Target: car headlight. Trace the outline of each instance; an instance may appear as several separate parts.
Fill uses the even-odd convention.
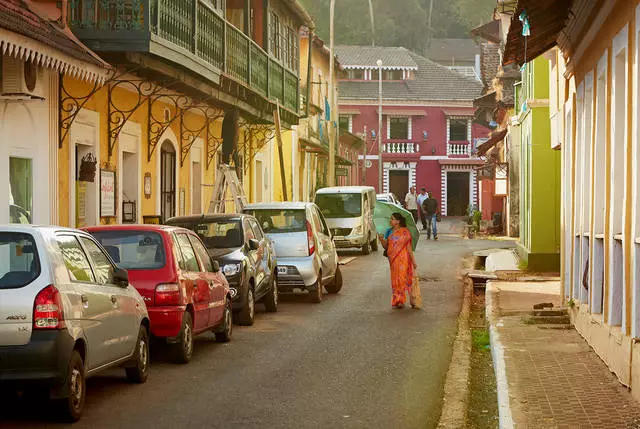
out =
[[[240,263],[234,263],[230,264],[225,264],[222,270],[225,276],[232,276],[237,274],[241,272],[242,264]]]
[[[352,235],[360,235],[363,233],[363,229],[362,225],[357,225],[359,226],[354,227],[351,232]]]

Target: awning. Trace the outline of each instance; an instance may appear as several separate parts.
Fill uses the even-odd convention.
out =
[[[427,116],[427,111],[420,109],[412,109],[393,107],[383,107],[382,111],[383,115],[402,116]],[[376,113],[377,115],[380,109],[376,109]]]
[[[495,108],[497,103],[496,96],[496,92],[495,90],[473,100],[474,107],[479,108]]]
[[[503,57],[503,65],[507,65],[512,63],[523,64],[541,55],[556,45],[558,36],[564,28],[567,21],[573,0],[518,0],[516,10],[512,17],[506,43],[505,51]],[[520,20],[520,15],[525,11],[530,25],[530,36],[522,36],[523,24]]]
[[[444,108],[442,109],[441,109],[445,116],[450,117],[473,117],[475,114],[474,108]]]
[[[480,156],[484,155],[498,143],[504,139],[507,133],[507,129],[505,129],[500,131],[494,132],[490,138],[486,141],[477,147],[477,155]]]
[[[341,129],[340,128],[339,144],[343,145],[343,144],[352,146],[350,147],[361,148],[363,145],[363,139],[357,135],[351,133],[345,130]]]
[[[328,154],[328,147],[322,144],[319,144],[305,138],[299,138],[299,141],[303,150],[310,153]]]
[[[345,108],[339,107],[338,113],[340,114],[338,115],[358,115],[361,113],[359,108]]]
[[[336,161],[335,161],[337,165],[350,166],[354,165],[353,164],[353,162],[339,155],[336,155]]]
[[[500,20],[494,20],[476,27],[471,30],[472,35],[498,44],[501,42],[500,37]]]

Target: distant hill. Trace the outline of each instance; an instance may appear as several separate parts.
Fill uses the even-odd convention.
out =
[[[386,46],[402,46],[424,55],[429,36],[428,25],[428,13],[431,0],[373,0],[376,31],[375,40],[377,45]],[[432,29],[431,38],[471,38],[470,29],[491,20],[493,11],[496,5],[496,0],[433,0]],[[368,0],[336,0],[335,23],[335,44],[363,45],[371,44],[371,30]],[[315,19],[317,35],[329,43],[329,14],[330,0],[300,0]]]

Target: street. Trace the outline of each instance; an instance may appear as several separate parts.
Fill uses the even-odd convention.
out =
[[[506,242],[467,240],[443,235],[438,242],[426,241],[423,234],[416,253],[422,280],[423,311],[391,309],[388,263],[379,252],[366,256],[345,253],[358,258],[343,266],[344,286],[339,295],[324,295],[324,301],[317,305],[308,303],[300,296],[284,298],[277,314],[266,314],[261,305],[254,327],[234,327],[233,341],[227,344],[216,343],[212,334],[197,337],[193,359],[189,365],[174,365],[159,352],[154,353],[148,383],[134,386],[126,381],[123,370],[115,369],[89,380],[84,416],[74,428],[151,427],[156,429],[182,427],[256,428],[353,427],[382,428],[431,428],[436,426],[440,415],[444,379],[448,368],[463,291],[457,273],[462,258],[474,250],[507,246]],[[1,403],[2,427],[56,427],[46,409],[27,399]]]

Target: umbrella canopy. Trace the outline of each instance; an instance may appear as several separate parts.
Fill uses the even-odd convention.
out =
[[[415,251],[419,238],[419,232],[412,214],[405,209],[394,204],[381,201],[376,201],[374,212],[374,222],[377,232],[383,235],[390,226],[390,219],[392,214],[396,212],[400,213],[404,218],[412,237],[412,247]]]

